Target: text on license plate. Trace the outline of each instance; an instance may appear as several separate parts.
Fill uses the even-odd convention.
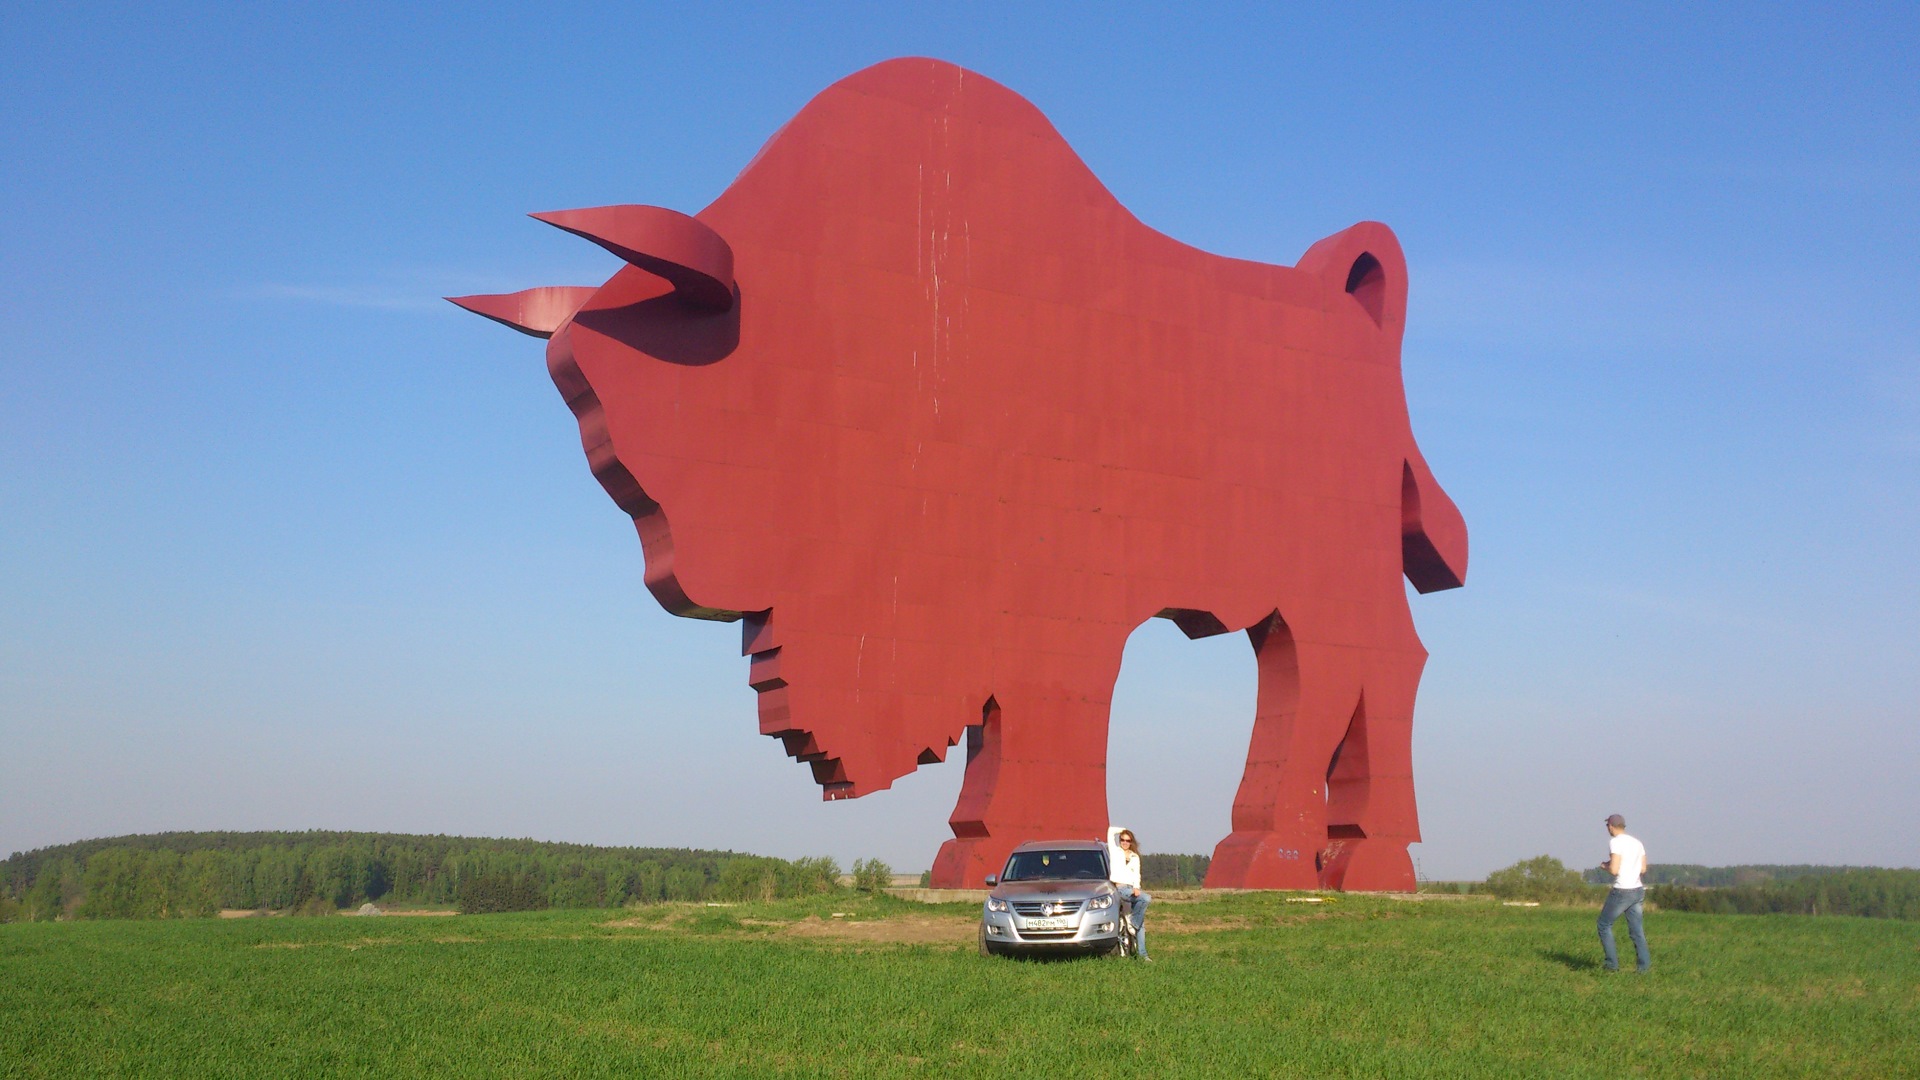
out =
[[[1071,928],[1071,920],[1063,917],[1031,917],[1026,919],[1024,928],[1030,930],[1059,930]]]

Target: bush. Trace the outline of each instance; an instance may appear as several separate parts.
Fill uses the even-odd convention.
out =
[[[713,895],[725,900],[772,900],[780,893],[779,867],[786,865],[779,860],[750,857],[738,857],[730,860],[722,866],[720,875],[712,890]]]
[[[71,916],[83,899],[80,868],[72,859],[59,859],[43,868],[26,893],[23,902],[26,918],[37,921],[54,921]]]
[[[893,874],[889,865],[878,859],[856,860],[852,869],[854,887],[863,893],[874,894],[879,893],[891,885]]]
[[[1545,902],[1575,903],[1590,899],[1593,892],[1583,881],[1580,873],[1567,868],[1557,859],[1547,855],[1541,855],[1515,864],[1489,875],[1485,884],[1486,890],[1504,901],[1512,899]]]
[[[475,914],[520,911],[543,910],[550,905],[544,890],[527,876],[502,873],[490,873],[463,878],[456,892],[457,907],[462,914]]]
[[[840,868],[832,857],[799,858],[792,862],[785,873],[783,895],[807,895],[830,892],[839,888]]]

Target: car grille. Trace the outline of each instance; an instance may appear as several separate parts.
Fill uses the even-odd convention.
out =
[[[1016,899],[1013,909],[1022,915],[1072,915],[1081,908],[1082,899]]]
[[[1015,912],[1024,916],[1047,916],[1073,914],[1079,911],[1084,901],[1015,901],[1012,906]]]
[[[1073,939],[1078,932],[1074,930],[1054,931],[1041,931],[1021,930],[1017,932],[1019,939],[1033,941],[1058,940]]]

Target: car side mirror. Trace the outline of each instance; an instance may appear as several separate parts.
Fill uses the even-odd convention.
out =
[[[996,886],[998,882],[998,876],[989,874],[985,878],[985,884],[990,888]]]

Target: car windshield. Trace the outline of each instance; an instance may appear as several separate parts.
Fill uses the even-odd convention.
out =
[[[1054,879],[1103,881],[1108,879],[1108,866],[1105,853],[1098,850],[1071,850],[1055,851],[1038,850],[1014,853],[1008,862],[1002,880],[1010,882]]]

